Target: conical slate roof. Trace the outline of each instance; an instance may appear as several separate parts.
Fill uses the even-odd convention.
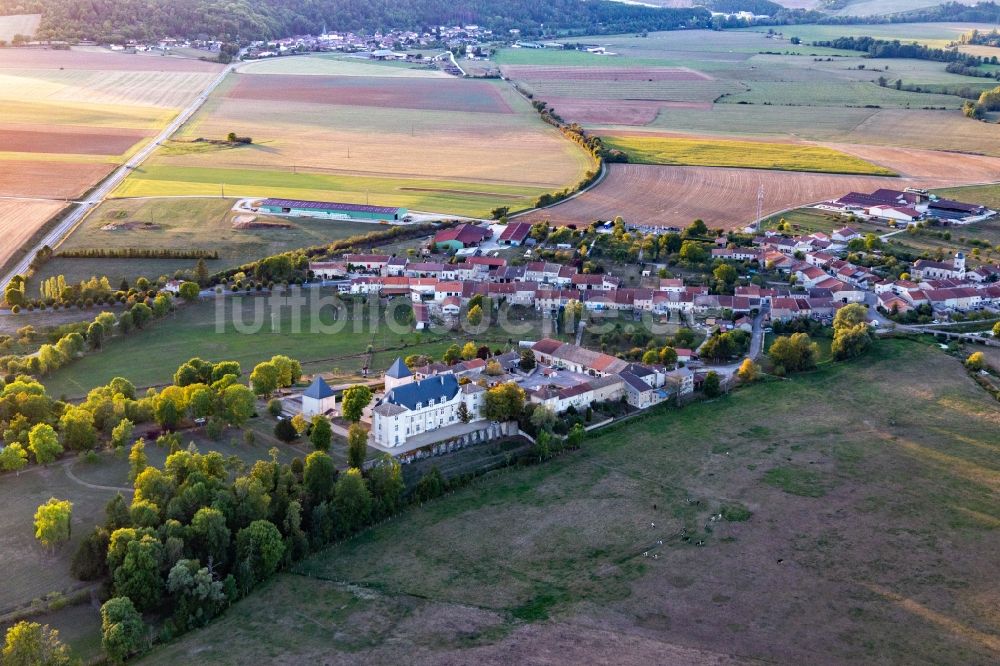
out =
[[[411,372],[400,357],[397,358],[389,369],[385,373],[387,377],[395,378],[398,379],[412,376]]]
[[[303,394],[303,396],[319,400],[333,396],[334,392],[321,376],[317,376]]]

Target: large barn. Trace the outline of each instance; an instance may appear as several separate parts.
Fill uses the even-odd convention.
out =
[[[400,221],[407,215],[407,208],[402,208],[330,202],[296,200],[269,198],[260,201],[257,207],[260,212],[267,213],[333,219],[351,219],[389,221]]]

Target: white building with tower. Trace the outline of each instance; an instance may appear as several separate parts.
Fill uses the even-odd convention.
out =
[[[912,273],[912,277],[918,280],[937,279],[952,279],[963,280],[966,275],[966,261],[964,253],[958,251],[951,262],[939,262],[921,259],[917,260],[913,265]]]
[[[474,383],[461,384],[454,374],[437,374],[417,381],[401,359],[397,359],[385,374],[385,395],[377,400],[372,410],[372,422],[371,435],[377,445],[387,448],[403,446],[410,437],[461,423],[463,410],[471,423],[483,420],[480,414],[486,389]]]
[[[303,393],[301,398],[302,402],[302,407],[301,412],[303,416],[310,417],[319,414],[325,414],[334,410],[336,405],[336,398],[333,390],[322,377],[317,376],[310,385]]]

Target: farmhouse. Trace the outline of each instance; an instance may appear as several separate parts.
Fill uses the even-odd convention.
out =
[[[257,209],[262,212],[280,215],[288,215],[329,219],[345,219],[387,221],[401,221],[407,214],[407,209],[390,207],[329,202],[269,198],[261,201],[257,204]]]
[[[455,227],[439,231],[434,237],[433,242],[435,249],[446,251],[456,251],[466,248],[475,247],[491,236],[491,231],[474,225],[462,224]]]
[[[497,242],[501,245],[515,246],[519,246],[524,244],[528,238],[532,225],[528,223],[509,223],[499,237]]]

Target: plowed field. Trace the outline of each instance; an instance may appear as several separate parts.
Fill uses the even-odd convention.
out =
[[[238,81],[228,95],[230,99],[279,101],[289,103],[319,103],[337,105],[469,112],[514,113],[492,84],[454,79],[424,79],[407,77],[370,79],[361,77],[314,76],[254,75],[250,76],[238,76]]]
[[[751,169],[611,164],[605,180],[592,190],[556,206],[529,214],[522,221],[548,220],[559,225],[583,225],[598,220],[608,220],[620,215],[628,222],[683,227],[700,217],[709,227],[730,229],[744,226],[756,216],[758,188],[764,187],[763,215],[842,195],[850,191],[869,191],[882,187],[894,188],[942,186],[962,180],[943,171],[937,177],[917,178],[901,178],[762,171]]]

